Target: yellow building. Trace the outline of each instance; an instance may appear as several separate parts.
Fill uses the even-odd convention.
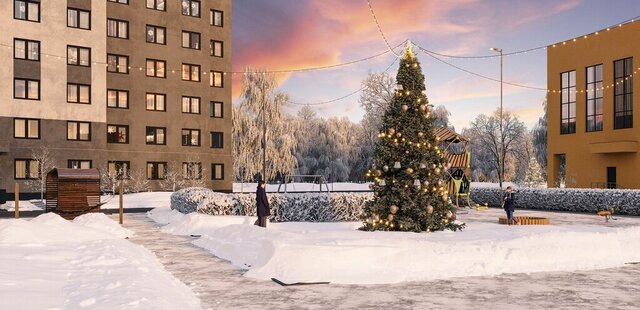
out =
[[[636,75],[640,73],[640,22],[635,21],[548,46],[548,110],[547,114],[548,132],[548,187],[559,187],[562,179],[567,187],[592,188],[640,188],[640,153],[638,153],[638,143],[640,139],[640,100],[640,83],[633,81]]]

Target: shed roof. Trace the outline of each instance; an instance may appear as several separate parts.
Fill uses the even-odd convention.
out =
[[[447,127],[436,127],[438,128],[434,128],[434,132],[435,136],[439,138],[440,141],[453,142],[467,142],[468,140]]]
[[[99,170],[94,168],[88,169],[82,169],[60,168],[55,168],[48,173],[50,174],[52,173],[57,174],[58,179],[100,179],[100,175]]]

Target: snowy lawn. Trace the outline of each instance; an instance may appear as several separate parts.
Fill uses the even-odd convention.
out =
[[[124,208],[170,208],[170,197],[173,192],[142,192],[140,193],[123,194],[123,200]],[[103,209],[115,209],[119,208],[119,199],[118,195],[110,196],[112,195],[105,195],[101,197],[101,201],[106,203],[100,207]]]
[[[112,309],[200,309],[200,301],[189,288],[166,271],[153,253],[124,239],[133,233],[101,213],[92,213],[81,216],[72,221],[67,221],[52,213],[46,213],[31,220],[15,219],[0,220],[0,309],[76,309],[89,308]]]
[[[19,210],[22,211],[40,211],[43,210],[29,201],[25,201],[21,200],[19,206]],[[13,201],[7,201],[7,203],[0,205],[0,209],[2,209],[7,211],[14,212],[15,210],[15,202]]]
[[[507,226],[497,224],[497,217],[503,214],[499,210],[475,211],[459,217],[467,222],[467,228],[461,232],[439,232],[427,234],[392,232],[358,232],[359,223],[271,223],[266,230],[252,225],[256,218],[235,216],[212,216],[195,213],[184,215],[174,210],[156,209],[148,213],[150,218],[163,225],[162,232],[183,235],[202,235],[192,243],[208,250],[214,255],[227,260],[239,268],[248,270],[244,276],[266,280],[277,278],[285,282],[309,282],[328,281],[333,283],[358,284],[393,283],[408,281],[421,281],[470,276],[489,276],[507,273],[520,273],[586,270],[621,266],[629,262],[640,261],[640,218],[622,217],[607,224],[595,215],[583,215],[543,212],[517,212],[517,215],[534,215],[550,217],[554,226]]]

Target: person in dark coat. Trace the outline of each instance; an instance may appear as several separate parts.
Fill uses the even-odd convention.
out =
[[[515,196],[512,186],[508,186],[504,195],[503,200],[503,206],[507,216],[507,221],[509,226],[513,223],[518,224],[518,221],[514,218],[513,214],[515,210],[515,204],[514,206]]]
[[[270,212],[268,199],[266,193],[266,183],[262,180],[260,180],[257,189],[256,194],[257,214],[258,218],[254,224],[262,227],[266,228],[267,224],[267,219],[271,214]]]

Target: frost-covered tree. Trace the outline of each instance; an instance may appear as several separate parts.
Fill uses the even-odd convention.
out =
[[[503,114],[503,131],[502,135],[504,143],[504,147],[501,154],[500,149],[501,136],[500,129],[500,114],[498,109],[493,114],[489,116],[482,114],[477,116],[468,129],[464,129],[462,134],[470,140],[473,154],[471,165],[472,170],[476,170],[472,175],[483,175],[487,181],[492,181],[497,180],[501,185],[506,180],[510,179],[514,174],[514,169],[507,173],[506,168],[513,167],[510,163],[514,160],[520,150],[526,131],[524,123],[516,116],[510,112],[506,111]],[[502,173],[498,173],[500,162],[506,169]]]
[[[33,190],[40,192],[40,199],[44,201],[44,194],[46,186],[46,176],[48,172],[56,167],[52,154],[50,150],[47,146],[42,146],[32,150],[31,154],[31,158],[35,160],[38,164],[38,179],[30,180],[26,182],[27,187]]]
[[[279,174],[292,174],[297,161],[294,155],[296,141],[293,134],[296,130],[295,123],[284,114],[283,109],[289,100],[288,95],[276,89],[277,84],[274,76],[268,72],[249,68],[245,70],[242,87],[242,100],[238,106],[234,107],[233,120],[234,166],[234,176],[237,181],[250,181],[263,170],[263,148],[266,143],[266,180],[272,180]],[[263,119],[266,126],[266,142],[263,139]]]
[[[542,174],[540,166],[536,158],[532,158],[529,162],[523,184],[528,187],[535,187],[545,182],[545,179]]]
[[[440,149],[434,133],[435,119],[430,113],[430,107],[425,92],[424,78],[418,59],[408,47],[400,63],[396,79],[397,83],[402,85],[402,89],[395,93],[391,103],[385,112],[378,140],[375,145],[374,164],[370,174],[374,180],[374,199],[366,203],[363,230],[431,231],[448,229],[457,230],[463,227],[454,221],[455,208],[450,202],[447,191],[444,186],[443,174],[446,169],[446,158]]]
[[[546,99],[543,103],[544,112],[543,116],[539,118],[537,123],[534,127],[532,131],[533,137],[533,142],[535,154],[537,159],[540,164],[543,176],[544,176],[546,180],[547,171],[546,173],[547,165],[547,102]]]
[[[150,182],[146,174],[146,169],[134,169],[130,172],[129,179],[125,187],[125,192],[131,192],[135,193],[142,192],[149,190],[150,186]]]
[[[184,173],[182,169],[182,163],[175,161],[168,163],[165,173],[165,178],[160,181],[160,187],[164,190],[172,191],[174,192],[184,187],[186,183],[185,180]]]

